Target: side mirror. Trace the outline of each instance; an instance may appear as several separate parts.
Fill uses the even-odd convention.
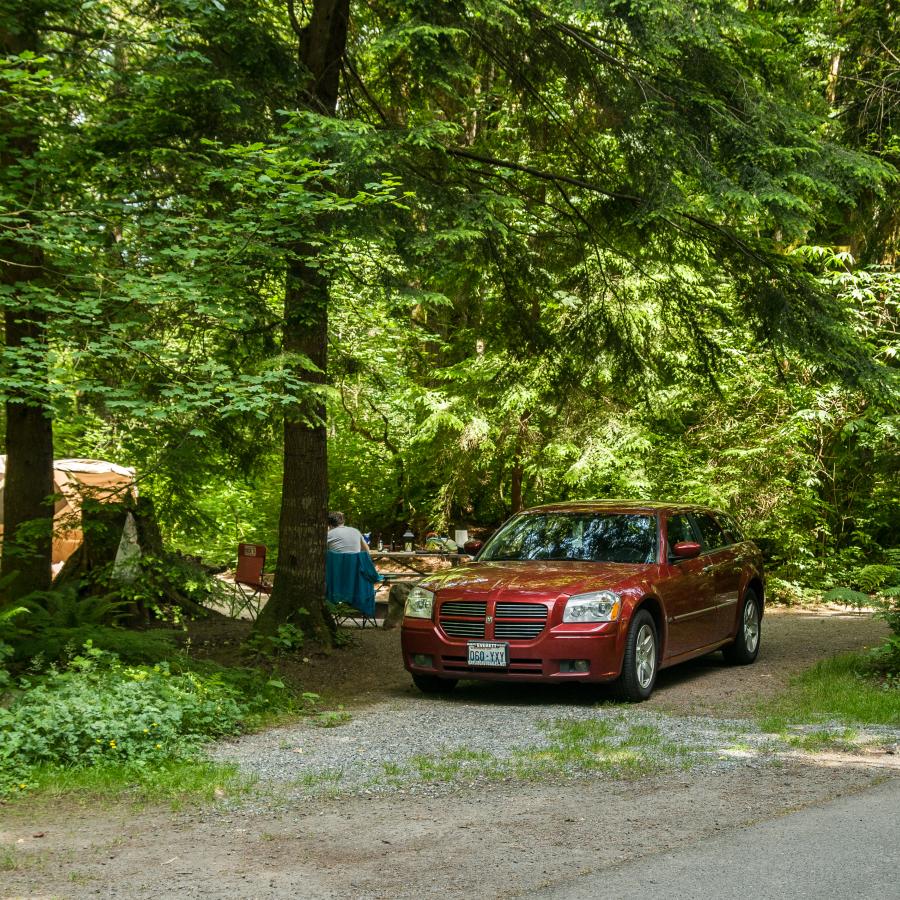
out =
[[[482,549],[484,541],[478,540],[470,540],[465,542],[463,549],[464,553],[474,556]]]
[[[689,559],[698,556],[701,550],[701,546],[698,542],[685,541],[674,544],[671,549],[673,556],[679,559]]]

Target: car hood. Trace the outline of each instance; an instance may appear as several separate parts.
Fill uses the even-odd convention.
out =
[[[543,599],[595,590],[612,589],[641,577],[652,565],[591,562],[515,561],[498,561],[494,562],[475,562],[422,580],[421,585],[446,597],[474,599],[485,599],[496,592],[506,597],[512,596],[518,599]]]

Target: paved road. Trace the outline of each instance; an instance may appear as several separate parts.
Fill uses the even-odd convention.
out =
[[[783,900],[900,900],[900,779],[894,778],[874,788],[818,807],[809,808],[774,820],[714,837],[698,845],[641,859],[601,874],[582,876],[536,896],[552,900],[643,900],[664,897],[668,900],[693,900],[699,898],[721,900]]]

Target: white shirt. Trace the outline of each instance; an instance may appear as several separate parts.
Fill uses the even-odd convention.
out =
[[[327,537],[327,549],[341,553],[357,553],[366,549],[363,537],[359,530],[350,526],[337,526],[329,529]]]

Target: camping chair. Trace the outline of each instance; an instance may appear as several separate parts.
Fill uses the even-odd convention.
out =
[[[263,598],[271,594],[272,586],[263,580],[263,573],[267,551],[265,545],[238,543],[238,563],[234,579],[235,585],[235,598],[236,602],[233,617],[237,618],[246,610],[255,621],[261,609]],[[251,589],[248,595],[246,588]]]
[[[340,603],[329,606],[336,624],[341,626],[349,622],[352,622],[362,628],[371,627],[377,627],[377,621],[374,614],[370,615],[351,606],[345,603]]]
[[[361,627],[376,626],[375,611],[375,585],[381,581],[382,577],[377,571],[368,552],[348,553],[341,553],[329,550],[326,555],[326,597],[336,624],[342,625],[351,620],[361,622]]]

